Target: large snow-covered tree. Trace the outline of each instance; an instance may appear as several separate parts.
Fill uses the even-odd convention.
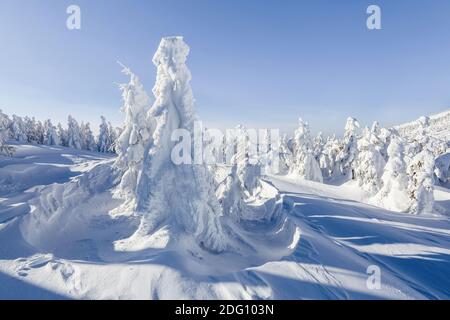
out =
[[[135,211],[142,216],[141,223],[135,234],[128,240],[132,242],[154,232],[162,224],[169,224],[185,233],[193,235],[199,245],[209,250],[217,252],[224,250],[227,246],[227,240],[219,219],[222,214],[222,210],[215,193],[215,187],[213,179],[206,165],[196,164],[176,164],[172,156],[172,152],[178,143],[171,138],[174,132],[187,132],[192,133],[196,119],[193,94],[190,85],[191,75],[185,63],[189,50],[182,37],[171,37],[162,39],[159,47],[152,60],[157,67],[157,77],[153,92],[156,99],[149,113],[148,118],[154,118],[155,126],[151,142],[146,148],[142,171],[139,175],[139,179],[136,191],[137,197]],[[193,140],[189,133],[186,144],[194,146],[189,153],[193,160],[197,141]]]

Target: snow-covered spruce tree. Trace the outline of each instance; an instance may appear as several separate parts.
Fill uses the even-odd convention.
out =
[[[372,142],[375,140],[372,136],[372,132],[366,127],[363,131],[361,138],[357,142],[357,146],[358,150],[356,158],[354,162],[354,168],[355,177],[360,187],[373,196],[378,192],[381,187],[381,178],[385,164],[384,158]]]
[[[225,214],[237,222],[254,218],[249,215],[250,211],[245,202],[249,201],[257,195],[260,189],[260,179],[262,170],[260,160],[257,153],[257,149],[252,140],[248,131],[241,125],[237,127],[235,132],[236,140],[234,140],[235,146],[233,147],[236,151],[231,160],[231,169],[229,174],[217,188],[216,193]]]
[[[14,147],[10,146],[8,143],[8,139],[10,135],[9,129],[11,124],[11,122],[8,116],[2,112],[1,108],[0,111],[0,154],[3,154],[8,156],[12,156],[15,150]]]
[[[62,124],[60,123],[58,123],[57,128],[57,135],[59,139],[60,143],[60,145],[67,147],[68,145],[68,141],[67,130],[63,128]]]
[[[293,144],[294,158],[294,162],[292,167],[290,171],[290,175],[294,177],[312,181],[323,182],[323,177],[318,163],[314,156],[312,148],[312,140],[310,134],[309,125],[300,118],[299,121],[299,126],[296,130],[294,136]]]
[[[384,140],[389,138],[389,136],[385,136],[386,134],[386,129],[380,127],[378,121],[374,121],[370,130],[371,135],[370,136],[370,141],[374,146],[379,153],[383,156],[383,159],[387,160],[387,147],[389,143]]]
[[[171,224],[174,228],[193,235],[199,245],[214,252],[219,252],[225,249],[227,245],[227,241],[219,219],[222,214],[222,209],[215,195],[215,187],[213,179],[205,164],[176,164],[172,157],[175,145],[179,145],[170,138],[176,129],[186,129],[189,133],[193,132],[194,122],[197,118],[194,111],[194,99],[190,85],[191,75],[185,63],[189,50],[182,37],[162,38],[159,48],[152,59],[157,68],[157,74],[156,83],[153,90],[156,99],[149,113],[148,118],[153,118],[156,124],[152,140],[145,155],[143,169],[140,174],[136,193],[137,199],[136,212],[142,214],[141,224],[130,240],[139,239],[151,233],[163,224]],[[191,160],[194,156],[194,151],[190,150]],[[195,146],[196,142],[191,140],[191,145]],[[190,134],[188,139],[192,139]]]
[[[67,146],[71,148],[78,149],[82,149],[82,139],[80,127],[77,121],[70,115],[68,116],[67,135]]]
[[[118,136],[116,130],[109,121],[108,123],[108,130],[109,138],[108,136],[109,145],[107,150],[109,150],[106,152],[112,153],[116,153],[116,149],[117,141]]]
[[[11,138],[17,141],[22,142],[26,142],[28,141],[25,122],[24,122],[22,118],[16,115],[12,115],[12,121],[10,127],[10,132]]]
[[[280,174],[286,174],[290,171],[289,170],[292,165],[293,158],[292,157],[292,152],[289,147],[288,140],[288,138],[286,134],[284,134],[281,139],[280,142],[280,147],[279,151],[280,163],[279,161],[280,167]]]
[[[324,141],[323,137],[322,132],[319,132],[317,136],[314,138],[313,143],[312,150],[313,148],[313,154],[317,161],[320,161],[320,158],[323,152],[324,145]]]
[[[259,184],[259,179],[261,175],[261,163],[256,153],[256,149],[254,145],[251,144],[255,142],[252,141],[248,131],[241,125],[240,131],[237,142],[237,152],[235,156],[236,169],[236,173],[242,187],[245,192],[252,194],[258,188]]]
[[[427,133],[429,124],[429,117],[422,117],[417,120],[418,125],[416,130],[414,130],[412,137],[408,142],[409,142],[406,147],[406,158],[408,164],[414,157],[425,149],[426,149],[429,143],[430,137]]]
[[[323,178],[330,178],[336,176],[340,174],[340,168],[339,163],[337,159],[338,155],[340,152],[340,146],[339,141],[334,135],[328,138],[323,148],[322,154],[319,160],[319,164],[322,171]]]
[[[118,156],[115,163],[116,167],[123,172],[120,184],[117,191],[117,195],[124,198],[129,202],[134,202],[137,196],[136,190],[139,173],[142,172],[142,166],[144,158],[144,154],[147,149],[152,133],[154,125],[151,121],[147,121],[147,114],[150,108],[150,99],[139,79],[130,69],[123,67],[122,73],[130,77],[129,83],[120,85],[123,102],[122,110],[125,114],[125,122],[121,133],[117,141],[116,150]]]
[[[57,130],[53,125],[50,119],[46,119],[44,123],[44,133],[43,144],[48,145],[55,145],[57,146],[61,144],[60,138],[59,137],[57,133]]]
[[[81,137],[82,141],[82,149],[90,151],[96,151],[97,147],[95,140],[95,138],[90,127],[90,123],[88,122],[86,123],[82,122],[80,128]]]
[[[100,152],[104,153],[109,152],[109,151],[111,144],[109,129],[108,124],[104,116],[101,116],[101,122],[99,128],[99,133],[97,141],[97,150]]]
[[[403,142],[399,136],[393,135],[390,140],[390,143],[387,149],[388,160],[385,166],[383,174],[381,178],[382,183],[382,187],[374,198],[374,203],[389,210],[400,212],[406,212],[409,208],[409,203],[407,187],[408,187],[408,178],[406,174],[406,164],[404,160],[404,149]]]
[[[433,153],[426,148],[425,148],[410,161],[407,168],[407,172],[409,180],[407,189],[410,201],[409,212],[413,214],[429,213],[432,212],[434,201],[434,197],[433,193],[434,189],[434,167],[435,161]]]
[[[40,144],[44,144],[44,139],[45,131],[44,126],[41,121],[39,121],[39,120],[35,122],[35,135],[36,143]]]
[[[345,131],[344,136],[342,141],[341,150],[337,158],[339,162],[341,174],[346,175],[347,179],[352,180],[356,178],[354,170],[354,162],[357,156],[357,143],[359,123],[355,118],[349,117],[346,122]]]
[[[25,116],[24,119],[26,135],[27,135],[27,141],[30,143],[38,143],[39,137],[38,139],[38,135],[36,131],[36,121],[34,117],[32,118]]]

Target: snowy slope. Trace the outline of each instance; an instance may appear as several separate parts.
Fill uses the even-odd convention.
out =
[[[360,203],[358,191],[350,186],[333,186],[310,182],[293,183],[283,177],[271,177],[262,184],[267,194],[274,194],[274,187],[279,190],[279,199],[274,207],[280,211],[273,224],[255,224],[234,228],[236,241],[241,241],[240,250],[214,254],[201,249],[192,238],[181,236],[176,242],[167,236],[171,231],[165,226],[155,232],[144,249],[132,251],[121,250],[120,240],[131,236],[138,226],[134,216],[114,216],[111,212],[121,203],[111,195],[110,186],[117,183],[111,159],[103,154],[84,152],[64,148],[26,145],[16,145],[18,151],[14,158],[0,158],[0,298],[76,299],[216,299],[376,299],[380,298],[395,299],[450,298],[450,222],[448,217],[438,216],[421,217],[394,213]],[[378,265],[381,269],[381,290],[369,290],[366,284],[368,265]],[[450,213],[450,194],[448,189],[439,188],[434,192],[439,205]]]

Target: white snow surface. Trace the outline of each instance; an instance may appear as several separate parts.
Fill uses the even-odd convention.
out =
[[[271,176],[262,180],[260,193],[278,200],[270,202],[273,220],[237,224],[225,216],[220,218],[234,249],[215,254],[200,247],[193,237],[183,234],[176,238],[169,237],[171,225],[164,225],[153,233],[144,246],[135,250],[120,250],[120,241],[129,238],[140,226],[136,215],[112,215],[111,211],[123,204],[113,197],[113,188],[121,181],[113,165],[114,159],[104,154],[53,146],[43,146],[15,143],[16,153],[12,158],[0,156],[0,299],[293,299],[450,299],[450,191],[438,186],[434,189],[436,203],[442,214],[417,216],[396,213],[361,203],[363,196],[355,184],[336,186],[303,180],[292,181],[285,177]],[[369,289],[366,284],[370,264],[381,268],[381,289]],[[254,204],[259,211],[266,202]]]

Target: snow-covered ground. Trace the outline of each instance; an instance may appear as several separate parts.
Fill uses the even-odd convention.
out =
[[[234,228],[236,250],[215,254],[204,250],[190,237],[180,234],[176,240],[168,236],[172,232],[170,225],[163,226],[150,236],[142,247],[131,249],[121,243],[136,231],[138,224],[136,216],[116,215],[114,211],[123,201],[114,198],[110,187],[116,180],[110,155],[59,147],[16,144],[17,151],[12,158],[0,156],[0,298],[67,299],[180,299],[395,299],[450,298],[450,216],[417,216],[395,213],[362,203],[359,189],[351,185],[336,186],[307,181],[291,181],[286,177],[270,176],[262,184],[262,192],[268,195],[277,195],[272,207],[280,211],[272,224],[253,224]],[[436,204],[445,214],[450,212],[450,190],[437,187],[435,191]],[[374,265],[381,269],[381,289],[370,289],[367,285],[367,268]]]

